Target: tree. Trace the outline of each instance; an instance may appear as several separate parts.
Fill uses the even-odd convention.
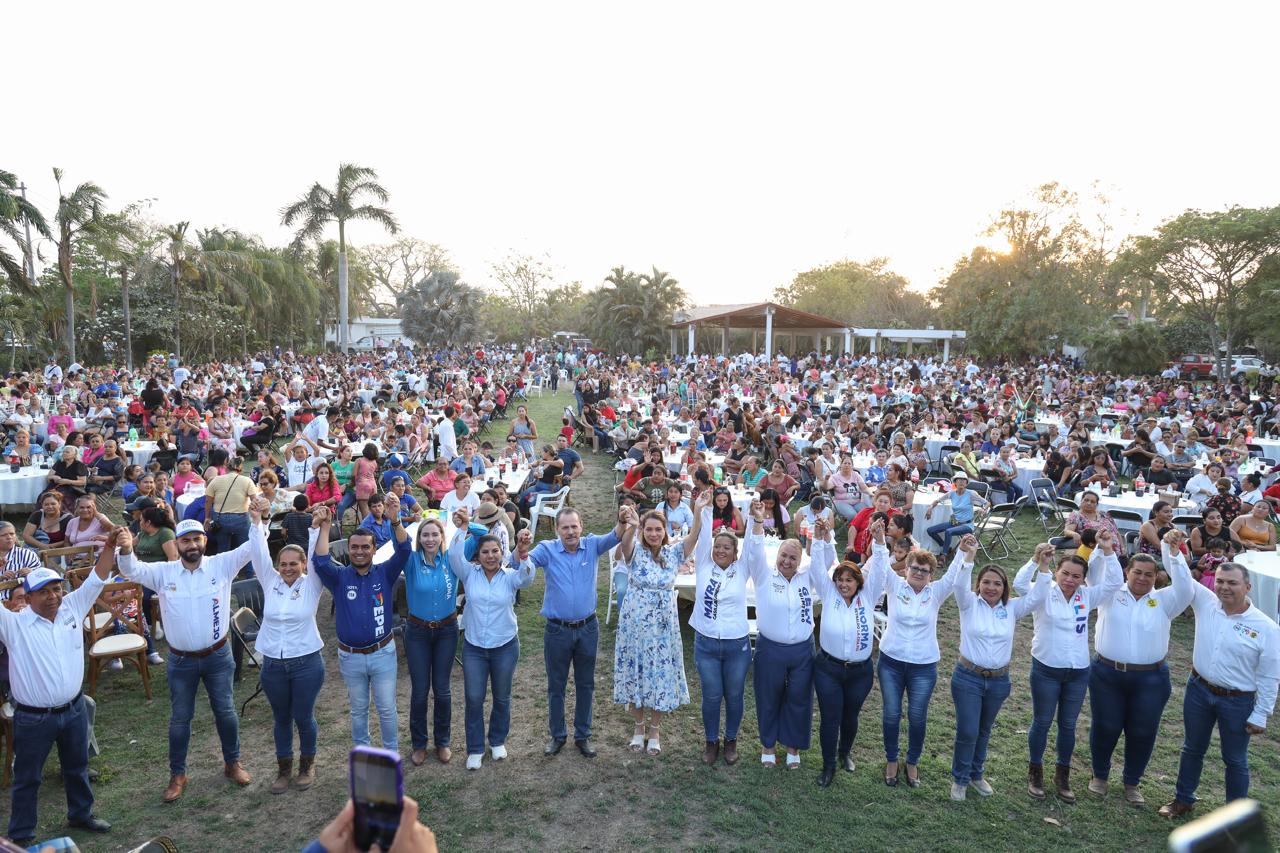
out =
[[[55,220],[57,230],[58,270],[65,294],[66,330],[68,355],[71,362],[76,362],[75,315],[75,290],[72,272],[72,258],[80,239],[94,232],[101,225],[102,205],[107,197],[104,191],[92,182],[81,183],[68,195],[64,194],[61,185],[63,171],[55,167],[53,171],[59,195],[59,200]]]
[[[677,281],[655,267],[647,274],[637,274],[619,266],[610,271],[602,288],[591,293],[588,327],[594,341],[610,350],[642,355],[651,350],[664,351],[668,345],[667,326],[674,312],[687,304],[687,296]]]
[[[1139,237],[1119,262],[1123,268],[1153,281],[1155,292],[1165,296],[1190,317],[1205,325],[1215,356],[1220,356],[1219,379],[1226,381],[1233,349],[1246,320],[1247,288],[1268,260],[1280,252],[1280,206],[1267,209],[1232,208],[1216,212],[1189,210],[1161,225],[1154,235]]]
[[[169,271],[174,303],[173,330],[174,354],[181,359],[181,325],[186,319],[185,300],[192,289],[199,289],[217,300],[224,294],[229,294],[233,302],[242,302],[252,298],[262,299],[269,289],[262,277],[262,265],[249,249],[247,241],[235,232],[213,229],[197,232],[197,240],[193,243],[186,238],[190,223],[183,221],[163,229],[162,234],[168,245]]]
[[[479,290],[460,282],[457,272],[450,270],[440,270],[427,276],[399,296],[398,303],[404,333],[419,345],[438,347],[452,347],[465,346],[477,339],[482,295]]]
[[[1152,322],[1145,322],[1119,330],[1108,328],[1087,340],[1086,361],[1090,368],[1099,371],[1126,374],[1154,374],[1164,370],[1168,359],[1167,343],[1159,328]]]
[[[874,258],[866,262],[843,261],[799,273],[790,284],[776,288],[773,298],[782,305],[830,317],[850,326],[881,328],[921,328],[932,320],[933,313],[924,294],[908,290],[908,280],[888,268],[888,258]]]
[[[23,198],[18,192],[18,178],[12,173],[0,169],[0,234],[8,237],[19,246],[25,262],[32,256],[34,248],[27,243],[24,226],[29,225],[42,237],[53,239],[48,224],[38,209]],[[0,270],[15,291],[31,293],[36,284],[29,279],[25,267],[19,265],[18,260],[0,246]]]
[[[378,299],[388,299],[393,306],[402,294],[408,291],[433,273],[449,270],[456,271],[446,249],[439,245],[410,237],[406,237],[389,244],[365,246],[361,250],[370,273],[376,282]]]
[[[503,292],[522,320],[525,343],[534,338],[537,312],[545,300],[544,290],[552,280],[550,269],[545,262],[527,255],[511,254],[500,262],[491,265],[492,271]]]
[[[346,230],[347,221],[364,220],[377,222],[392,234],[398,233],[399,226],[392,213],[385,208],[362,202],[362,197],[371,197],[384,204],[389,200],[389,194],[376,180],[376,170],[352,164],[340,164],[336,183],[332,190],[317,183],[299,200],[281,210],[282,224],[291,228],[296,221],[301,223],[295,239],[295,247],[319,238],[331,221],[338,224],[338,349],[345,354],[350,343]]]

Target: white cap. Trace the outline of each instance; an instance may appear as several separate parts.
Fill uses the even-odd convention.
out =
[[[62,575],[52,569],[45,567],[41,567],[33,570],[24,577],[24,588],[27,593],[33,592],[53,582],[61,583],[63,579]]]
[[[179,538],[184,535],[196,533],[201,535],[205,535],[205,531],[203,525],[198,520],[192,519],[187,519],[178,523],[175,530],[175,538]]]

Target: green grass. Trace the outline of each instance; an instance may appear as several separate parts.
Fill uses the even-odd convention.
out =
[[[874,689],[863,711],[854,751],[858,771],[822,791],[813,784],[819,767],[816,702],[813,745],[798,772],[760,768],[751,685],[740,743],[744,759],[735,767],[703,767],[699,689],[689,629],[684,627],[685,666],[693,701],[663,721],[663,755],[657,760],[627,752],[631,718],[611,701],[614,624],[602,629],[596,681],[595,728],[599,758],[587,762],[569,747],[555,760],[541,756],[546,730],[545,676],[542,663],[541,575],[518,608],[522,649],[514,689],[510,761],[472,774],[464,771],[461,668],[453,676],[453,765],[406,766],[406,792],[418,799],[444,850],[735,850],[922,849],[946,851],[1047,849],[1162,850],[1170,827],[1154,810],[1172,796],[1180,743],[1182,690],[1189,669],[1193,626],[1189,613],[1175,621],[1171,644],[1174,689],[1143,789],[1150,805],[1143,811],[1124,806],[1115,790],[1102,802],[1088,795],[1088,703],[1079,725],[1073,777],[1079,805],[1031,801],[1025,793],[1026,730],[1030,720],[1029,669],[1030,619],[1019,630],[1012,674],[1014,689],[993,732],[987,771],[997,796],[955,804],[947,798],[954,717],[948,679],[959,643],[955,606],[944,606],[938,628],[943,655],[930,715],[919,790],[883,786],[879,691]],[[146,704],[135,673],[105,675],[99,697],[98,814],[117,825],[106,839],[74,833],[85,852],[126,850],[153,834],[173,835],[182,850],[298,850],[336,813],[346,796],[345,754],[349,746],[347,704],[331,641],[325,653],[329,673],[317,713],[322,731],[317,783],[310,792],[271,796],[267,791],[274,773],[269,705],[259,696],[241,723],[242,756],[255,781],[247,790],[234,790],[222,780],[217,740],[206,701],[199,697],[189,760],[191,783],[181,802],[164,807],[159,796],[167,780],[167,691],[162,667],[152,673],[156,699]],[[587,455],[587,474],[572,496],[591,532],[611,525],[613,475],[607,457]],[[1270,810],[1280,805],[1280,750],[1271,731],[1251,746],[1252,792]],[[40,835],[61,835],[66,805],[54,758],[47,766],[40,804]],[[1223,802],[1223,770],[1214,739],[1199,792],[1203,814]],[[1014,528],[1023,548],[1003,564],[1012,572],[1044,537],[1039,524],[1028,514]],[[557,423],[568,394],[532,399],[530,413],[543,426]],[[402,753],[408,753],[408,676],[401,668],[400,699]],[[333,638],[327,601],[319,609],[322,635]],[[237,687],[237,703],[249,697],[255,674]],[[1280,823],[1270,817],[1272,837],[1280,840]],[[608,579],[601,571],[601,615]],[[1118,787],[1119,754],[1111,778]]]

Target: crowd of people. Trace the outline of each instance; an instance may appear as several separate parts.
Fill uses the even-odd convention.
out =
[[[319,734],[314,711],[326,677],[317,607],[328,590],[354,745],[371,745],[371,709],[383,748],[399,751],[401,720],[396,695],[401,650],[410,681],[409,762],[451,764],[454,655],[462,662],[466,769],[506,759],[514,676],[520,656],[516,601],[542,572],[548,758],[568,743],[592,759],[600,559],[618,591],[612,699],[633,717],[632,752],[661,756],[663,716],[690,702],[676,590],[687,591],[705,739],[704,764],[737,764],[747,678],[752,674],[761,764],[797,769],[810,746],[816,694],[822,787],[849,771],[862,707],[879,680],[885,785],[917,788],[941,649],[938,616],[954,594],[961,628],[950,686],[956,713],[950,798],[995,793],[984,772],[988,737],[1008,695],[1016,623],[1032,616],[1027,793],[1076,802],[1070,776],[1079,713],[1090,698],[1091,793],[1106,794],[1114,750],[1124,735],[1123,799],[1136,806],[1172,686],[1167,652],[1171,622],[1190,606],[1197,633],[1183,707],[1184,736],[1176,790],[1161,815],[1190,813],[1213,727],[1219,726],[1228,800],[1247,794],[1249,737],[1265,730],[1280,680],[1280,628],[1250,600],[1251,576],[1237,554],[1275,550],[1276,460],[1262,446],[1280,430],[1270,388],[1092,374],[1060,361],[1018,366],[871,357],[688,357],[656,362],[595,352],[518,349],[418,353],[400,346],[367,355],[298,356],[277,351],[240,362],[195,366],[160,357],[134,373],[76,365],[9,377],[1,401],[15,465],[57,452],[46,491],[21,532],[0,526],[1,641],[7,649],[16,749],[10,837],[31,840],[44,757],[58,744],[73,827],[110,829],[92,810],[81,623],[110,578],[139,585],[138,611],[152,665],[166,664],[170,702],[168,803],[183,797],[197,685],[206,687],[228,779],[247,786],[233,699],[232,582],[254,576],[263,594],[256,648],[274,721],[277,795],[314,784]],[[980,517],[997,494],[1029,514],[1071,513],[1012,578],[996,561],[978,565]],[[572,504],[554,514],[554,536],[534,544],[533,505],[583,477],[588,463],[617,467],[618,510],[610,531],[591,535]],[[1100,492],[1133,482],[1150,483],[1200,510],[1201,523],[1186,531],[1163,499],[1130,537],[1097,505]],[[40,553],[67,544],[94,544],[97,569],[70,593]],[[574,394],[558,425],[538,427],[522,400],[563,382]],[[1024,493],[1017,470],[1030,459],[1048,492]],[[120,451],[142,440],[157,446],[146,467]],[[125,518],[109,518],[96,498],[120,494]],[[565,700],[572,670],[575,702],[571,732]],[[1056,727],[1051,783],[1043,758]],[[525,475],[510,494],[499,471]],[[930,524],[916,531],[917,501]],[[162,626],[168,662],[155,647]]]

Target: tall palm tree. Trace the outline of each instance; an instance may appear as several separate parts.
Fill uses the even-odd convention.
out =
[[[249,241],[237,233],[211,229],[198,232],[194,242],[187,240],[188,222],[184,221],[163,229],[162,233],[168,241],[170,276],[174,292],[175,310],[174,329],[175,355],[181,359],[180,329],[182,320],[181,301],[183,284],[196,287],[217,297],[228,296],[235,305],[254,299],[269,301],[269,289],[262,278],[261,264],[250,249]]]
[[[73,259],[76,247],[81,236],[92,234],[101,224],[102,206],[107,197],[105,192],[93,182],[80,183],[69,195],[64,194],[61,185],[63,171],[55,167],[53,171],[59,194],[59,201],[55,219],[57,228],[58,272],[65,292],[67,345],[70,362],[76,362],[75,319],[75,294],[73,276]]]
[[[295,247],[318,238],[331,221],[338,224],[338,343],[340,351],[346,352],[349,344],[347,248],[345,237],[346,222],[353,220],[368,220],[380,223],[392,234],[398,233],[399,226],[392,213],[385,208],[361,202],[361,196],[369,196],[384,204],[389,200],[389,194],[378,182],[375,170],[353,164],[340,164],[337,181],[332,190],[316,183],[301,199],[281,209],[282,225],[292,227],[296,221],[301,224],[295,239]]]
[[[28,245],[21,225],[28,224],[41,236],[52,239],[48,224],[39,210],[24,199],[18,192],[18,181],[16,175],[0,169],[0,234],[7,236],[20,247],[25,259],[35,249]],[[30,281],[25,270],[13,256],[0,245],[0,271],[16,291],[29,294],[34,289],[34,282]]]
[[[448,269],[433,272],[396,297],[406,335],[421,346],[465,346],[476,339],[478,335],[481,296],[478,290],[459,281],[458,272]]]

